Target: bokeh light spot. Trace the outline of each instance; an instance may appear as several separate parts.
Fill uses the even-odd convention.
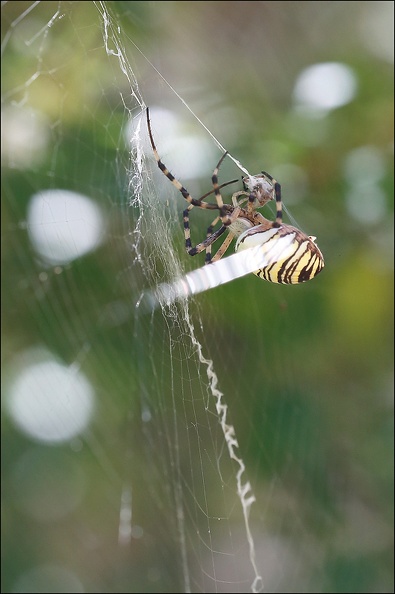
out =
[[[307,115],[318,116],[326,115],[330,111],[348,103],[355,97],[357,90],[357,81],[353,70],[344,64],[333,62],[315,64],[302,71],[297,80],[294,89],[294,100],[297,108]]]
[[[14,373],[14,378],[10,383],[6,393],[6,405],[10,416],[18,428],[29,436],[39,441],[57,443],[66,441],[71,439],[83,431],[90,422],[94,407],[94,394],[92,386],[84,375],[80,371],[72,370],[49,355],[46,359],[39,361],[30,361]],[[24,359],[29,359],[29,355],[25,355]]]
[[[95,249],[103,240],[104,224],[102,212],[91,199],[83,195],[66,190],[54,189],[39,192],[32,196],[29,206],[27,220],[30,239],[36,252],[50,265],[67,263]]]

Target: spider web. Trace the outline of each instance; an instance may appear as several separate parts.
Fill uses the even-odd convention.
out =
[[[368,546],[350,559],[342,553],[346,537],[355,549],[359,520],[376,528],[375,548],[387,546],[388,532],[382,526],[382,517],[358,507],[345,488],[341,505],[336,481],[345,480],[349,467],[337,472],[339,442],[330,436],[331,406],[321,409],[317,401],[333,395],[337,387],[324,391],[327,349],[321,350],[325,284],[296,288],[273,286],[250,275],[223,287],[150,310],[140,306],[143,295],[202,266],[204,259],[186,257],[181,219],[185,201],[157,169],[146,131],[145,108],[149,105],[154,136],[161,158],[195,198],[210,190],[212,168],[245,125],[223,101],[217,88],[207,100],[198,80],[187,34],[174,23],[177,9],[187,17],[187,3],[175,3],[176,9],[149,3],[8,3],[3,5],[3,104],[2,129],[4,266],[3,270],[5,362],[3,435],[7,437],[5,502],[12,526],[6,533],[10,547],[4,591],[50,591],[167,592],[326,591],[344,572],[357,592],[387,584],[382,574],[359,578]],[[324,202],[295,211],[321,239],[329,209]],[[262,40],[265,55],[273,67],[265,74],[286,88],[281,56],[271,54],[271,40]],[[249,172],[234,153],[221,168],[221,183]],[[208,213],[191,209],[191,231],[195,244],[205,236]],[[182,76],[177,73],[177,53],[159,54],[177,33],[185,53],[178,64],[191,69]],[[266,19],[273,17],[269,3],[260,3]],[[252,166],[273,171],[258,160]],[[211,3],[217,15],[223,3]],[[212,70],[224,65],[220,55]],[[229,3],[233,13],[240,3]]]

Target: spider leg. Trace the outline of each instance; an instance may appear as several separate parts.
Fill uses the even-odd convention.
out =
[[[236,179],[221,184],[218,189],[222,189],[222,188],[239,181],[240,180]],[[212,189],[212,190],[208,192],[202,196],[198,199],[200,201],[207,197],[215,192],[215,189]],[[246,192],[242,192],[240,193],[244,193]]]
[[[232,202],[234,207],[240,206],[245,202],[247,201],[249,195],[247,191],[242,190],[242,191],[235,192],[232,196]],[[244,196],[246,197],[240,200],[239,199],[240,196]]]
[[[282,224],[282,208],[281,189],[281,185],[268,173],[262,170],[262,172],[269,180],[273,185],[275,193],[276,205],[276,217],[275,226],[277,227]]]
[[[218,260],[222,258],[222,257],[229,247],[234,237],[234,235],[233,234],[229,232],[228,235],[216,253],[210,260],[212,262],[218,261]]]
[[[189,212],[194,206],[193,204],[190,204],[188,208],[183,211],[185,244],[188,255],[195,255],[204,249],[204,247],[200,250],[200,246],[204,246],[205,243],[203,242],[197,246],[193,247],[190,237]],[[221,217],[217,216],[207,229],[206,240],[213,234],[213,228],[218,222]],[[209,263],[211,260],[211,242],[206,248],[206,254],[205,263]],[[239,180],[231,180],[233,181],[225,182],[218,187],[221,188],[233,183],[237,182]],[[202,196],[199,200],[206,198],[210,194],[214,193],[214,189]],[[225,231],[225,226],[221,232],[217,234],[212,241],[213,242]],[[198,249],[199,247],[199,251],[194,251]]]
[[[206,234],[206,240],[210,239],[214,232],[214,228],[217,224],[221,217],[217,216],[209,226],[207,229]],[[212,244],[219,235],[217,235],[213,241],[208,245],[206,249],[205,264],[210,263],[212,259]],[[222,230],[222,227],[218,229],[218,232],[221,228]],[[221,236],[222,234],[224,232],[221,232]]]
[[[220,187],[218,183],[218,172],[221,165],[228,153],[228,151],[226,151],[221,158],[218,163],[214,170],[212,177],[212,182],[215,194],[216,201],[220,212],[220,216],[222,221],[225,226],[228,226],[231,222],[229,215],[224,211],[224,205],[221,193],[220,192]]]
[[[181,193],[185,199],[191,204],[202,208],[211,209],[219,209],[218,202],[215,204],[203,202],[202,199],[195,199],[190,195],[188,191],[173,175],[167,168],[160,158],[154,141],[149,117],[149,110],[148,106],[146,111],[147,119],[147,123],[149,136],[151,145],[158,167],[162,172],[173,184]]]
[[[211,246],[226,230],[226,226],[222,225],[220,228],[213,232],[213,229],[220,219],[220,217],[216,217],[207,229],[207,235],[205,240],[193,247],[190,237],[189,216],[189,212],[193,207],[192,203],[183,213],[184,226],[185,244],[186,250],[189,255],[193,256],[200,253],[206,249],[206,263],[211,262]]]
[[[248,213],[251,214],[254,210],[253,204],[254,204],[256,197],[257,196],[253,193],[250,193],[248,197],[248,201],[247,208]]]
[[[281,187],[279,183],[277,181],[273,180],[276,200],[276,218],[275,225],[279,227],[282,223],[282,206],[281,191]]]

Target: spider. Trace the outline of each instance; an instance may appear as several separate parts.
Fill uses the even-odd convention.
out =
[[[189,205],[183,212],[186,253],[193,256],[206,250],[205,265],[217,261],[225,254],[233,239],[236,239],[235,252],[253,247],[260,246],[265,256],[265,265],[253,273],[259,277],[273,283],[288,284],[295,284],[307,281],[315,277],[324,267],[323,257],[315,242],[315,237],[307,235],[295,227],[282,223],[282,212],[281,186],[271,175],[263,171],[258,175],[242,177],[243,190],[233,192],[231,204],[224,203],[220,190],[226,186],[238,182],[234,180],[219,185],[218,180],[219,169],[229,151],[223,154],[212,174],[212,190],[199,198],[193,198],[188,191],[170,172],[160,158],[153,137],[149,115],[149,107],[146,111],[148,132],[154,156],[161,171],[181,193]],[[189,214],[193,207],[218,211],[218,214],[207,229],[206,239],[193,247],[190,236]],[[267,220],[258,210],[271,200],[276,200],[276,221]],[[214,256],[212,254],[212,245],[227,230],[228,235]],[[211,194],[215,195],[215,203],[203,201]],[[214,229],[221,221],[221,227]]]

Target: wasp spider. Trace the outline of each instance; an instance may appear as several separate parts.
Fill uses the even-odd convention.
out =
[[[282,223],[281,186],[272,176],[265,172],[257,175],[242,178],[244,189],[232,194],[232,204],[224,203],[220,190],[224,187],[238,181],[234,180],[218,185],[218,171],[228,152],[222,156],[214,170],[212,177],[212,190],[198,199],[194,199],[187,190],[172,174],[160,159],[153,137],[149,116],[149,110],[147,107],[147,124],[151,146],[159,168],[163,173],[181,193],[189,205],[183,212],[186,251],[191,257],[206,250],[205,264],[209,264],[222,258],[234,238],[236,237],[235,252],[254,247],[260,246],[264,254],[265,265],[254,273],[259,277],[271,282],[285,284],[295,284],[307,281],[316,276],[324,266],[323,256],[315,243],[315,237],[307,235],[295,227]],[[193,207],[218,211],[218,215],[208,227],[206,237],[200,244],[192,246],[190,235],[189,214]],[[270,221],[257,211],[273,198],[276,202],[276,221]],[[212,244],[227,230],[228,235],[216,253],[212,255]],[[215,203],[204,201],[211,194],[215,195]]]

